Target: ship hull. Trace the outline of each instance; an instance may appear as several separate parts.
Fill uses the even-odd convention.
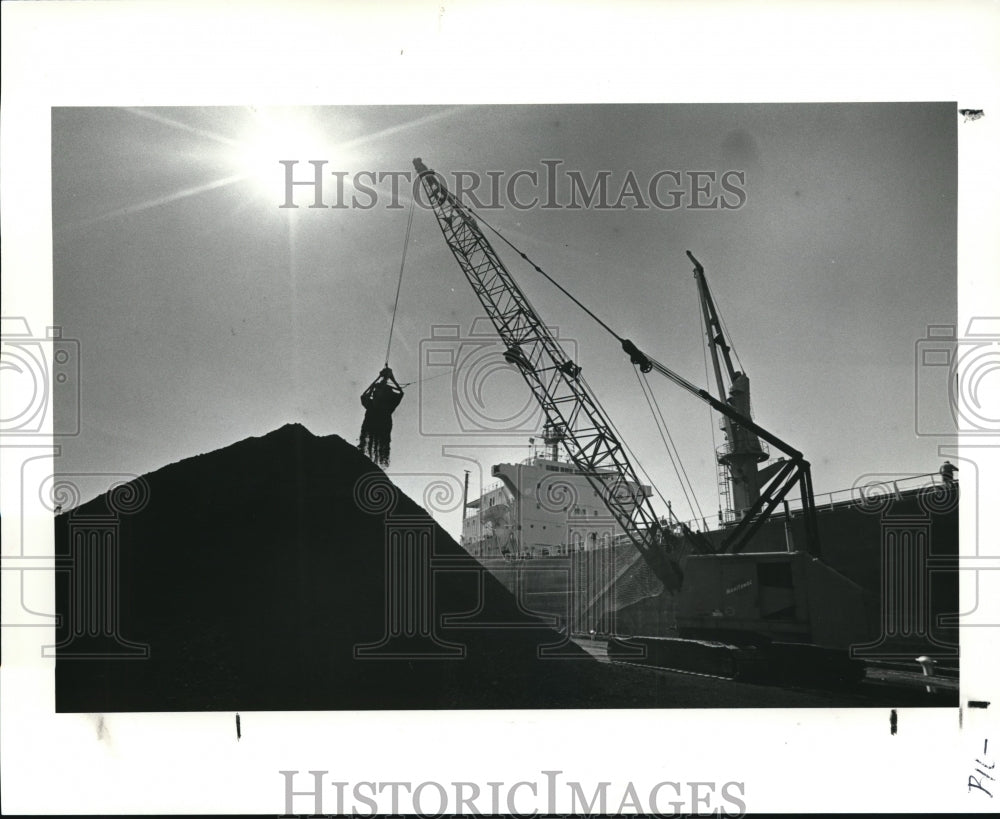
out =
[[[821,506],[817,509],[820,561],[856,589],[851,605],[863,609],[832,643],[852,646],[861,656],[912,656],[914,652],[936,656],[957,656],[958,630],[941,616],[958,612],[958,486],[946,487],[937,484],[869,499]],[[657,585],[637,551],[628,543],[565,554],[524,559],[477,557],[481,564],[514,594],[524,610],[554,618],[561,628],[580,635],[678,637],[677,598]],[[771,517],[761,528],[744,554],[788,552],[806,539],[801,515]],[[705,533],[718,548],[726,538],[727,529],[723,528]],[[831,611],[838,603],[833,599],[823,601],[821,611]]]

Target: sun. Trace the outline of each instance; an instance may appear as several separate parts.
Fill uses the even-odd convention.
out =
[[[284,197],[285,168],[281,161],[296,161],[302,163],[308,170],[310,160],[332,161],[335,147],[308,110],[291,108],[252,108],[249,121],[243,133],[238,136],[234,156],[236,171],[261,194],[271,199]],[[338,151],[337,162],[343,162],[344,158]]]

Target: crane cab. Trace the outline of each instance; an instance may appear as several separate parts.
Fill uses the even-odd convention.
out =
[[[867,642],[868,632],[864,612],[864,592],[860,586],[806,552],[796,551],[688,556],[684,565],[684,585],[676,600],[676,617],[678,632],[681,637],[730,641],[738,644],[771,643],[805,644],[839,650]]]

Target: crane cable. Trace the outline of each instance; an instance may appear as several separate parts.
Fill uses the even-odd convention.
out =
[[[706,390],[710,391],[711,381],[708,366],[708,352],[709,348],[707,344],[702,344],[703,359],[705,378]],[[717,452],[717,446],[715,434],[715,421],[712,408],[709,406],[707,410],[710,427],[713,450],[713,452]],[[708,329],[703,310],[698,310],[703,335],[708,337]],[[722,396],[723,401],[725,396]]]
[[[740,357],[731,333],[727,325],[717,296],[715,298],[717,316],[726,338],[729,340],[729,346],[741,370],[745,375],[747,370]],[[748,417],[753,419],[754,415],[753,411],[752,404],[748,404]],[[706,377],[707,375],[707,362],[706,364]]]
[[[676,523],[680,522],[673,511],[670,504],[653,481],[650,475],[629,445],[626,438],[622,434],[607,411],[602,405],[594,392],[581,374],[579,379],[591,394],[593,400],[598,409],[602,414],[621,445],[636,467],[637,473],[646,480],[666,507],[669,519]]]
[[[704,516],[688,474],[668,428],[663,414],[645,374],[641,374],[639,367],[634,367],[636,376],[657,426],[657,428],[677,477],[693,518],[704,520]]]
[[[638,367],[633,367],[659,433],[693,517],[702,518],[704,517],[689,477],[666,423],[665,419],[647,378]]]
[[[389,334],[385,356],[385,367],[388,367],[394,326],[398,307],[403,274],[410,237],[413,219],[414,207],[413,207],[415,199],[411,201],[405,233],[400,267],[391,322],[389,330]]]
[[[613,329],[547,273],[538,265],[494,227],[476,210],[475,214],[478,220],[482,222],[527,263],[598,323],[620,343],[625,342],[625,338],[617,333]],[[473,213],[472,208],[465,205],[460,206]]]
[[[716,312],[720,324],[725,335],[729,342],[729,346],[736,360],[740,367],[742,372],[746,372],[745,368],[740,358],[731,333],[728,328],[719,301],[717,294],[714,299]]]

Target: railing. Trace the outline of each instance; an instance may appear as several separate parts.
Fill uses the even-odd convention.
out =
[[[575,468],[573,463],[561,450],[555,459],[551,459],[551,454],[547,448],[536,448],[532,454],[518,462],[518,464],[528,466],[535,465],[538,460],[542,460],[551,463],[556,463]]]
[[[814,500],[817,512],[828,511],[844,505],[870,503],[878,498],[891,497],[900,498],[905,493],[927,487],[949,485],[938,472],[911,476],[890,481],[874,482],[867,484],[815,495]],[[739,520],[733,511],[724,510],[717,524],[713,515],[713,524],[708,524],[708,518],[692,519],[685,522],[686,526],[696,531],[705,532]],[[801,498],[796,498],[788,502],[789,513],[793,516],[802,510]],[[502,482],[498,481],[484,487],[479,500],[502,486]],[[465,519],[479,517],[482,508],[478,507],[467,511]],[[780,519],[784,517],[784,511],[776,511],[772,517]],[[959,481],[956,477],[953,484],[957,485]],[[624,535],[619,536],[626,539]]]
[[[925,487],[949,485],[938,472],[915,475],[890,481],[874,481],[868,484],[814,495],[814,501],[817,512],[827,511],[849,504],[862,505],[884,497],[902,498],[903,493],[915,491]],[[724,510],[719,525],[735,522],[739,517],[731,510]],[[793,514],[802,510],[801,498],[796,498],[788,501],[789,512]],[[691,528],[710,528],[706,519],[694,519],[685,523]],[[784,512],[775,512],[774,518],[784,518]],[[953,482],[956,486],[959,482],[956,477]]]
[[[761,460],[767,460],[770,456],[770,450],[766,442],[756,439],[757,446],[756,449],[746,448],[739,449],[742,454],[751,454],[757,456]],[[730,455],[737,451],[737,447],[731,442],[728,441],[716,447],[717,457]]]

